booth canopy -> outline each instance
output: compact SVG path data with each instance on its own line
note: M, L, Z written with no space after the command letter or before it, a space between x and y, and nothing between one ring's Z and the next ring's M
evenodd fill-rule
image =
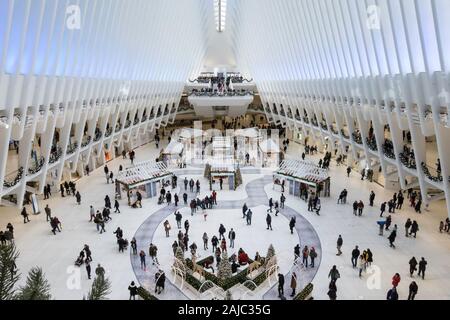
M174 140L172 140L165 149L164 148L163 154L176 155L178 155L182 153L183 149L183 144L180 143Z
M314 183L320 183L330 178L327 170L320 168L315 164L311 162L306 161L290 160L286 160L281 163L280 167L277 171L278 174L281 174L295 178L308 181Z
M199 129L187 128L183 128L180 133L180 138L187 139L202 137L204 133L204 131Z
M269 139L262 141L259 145L259 146L262 152L267 153L279 153L280 151L279 145L271 139Z
M138 163L131 167L119 172L116 178L117 182L122 184L128 186L128 188L134 188L152 181L157 181L164 177L172 175L172 172L168 171L167 166L162 162L147 161L145 162Z
M239 129L235 131L234 135L237 136L252 138L258 138L259 136L259 130L256 128L248 128L244 129Z

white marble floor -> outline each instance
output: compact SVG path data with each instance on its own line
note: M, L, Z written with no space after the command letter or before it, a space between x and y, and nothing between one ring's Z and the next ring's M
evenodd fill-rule
M402 279L399 288L400 299L405 299L410 281L408 261L414 255L418 259L423 256L429 261L426 280L415 278L420 288L416 299L450 299L450 254L450 235L438 233L438 225L447 215L443 202L430 204L429 212L424 211L420 216L407 207L393 216L393 224L400 225L395 249L389 248L387 239L378 235L378 227L379 203L390 198L393 192L361 180L357 173L352 173L351 179L347 179L344 167L331 167L332 185L332 198L322 200L322 209L320 217L306 211L306 203L289 195L286 204L300 212L313 226L321 239L322 261L313 283L315 287L313 296L317 299L327 299L328 273L332 265L337 265L342 277L338 281L338 299L384 299L394 273L401 273ZM109 297L113 299L128 299L128 284L136 280L130 261L129 253L119 253L113 232L119 225L124 231L124 236L130 240L144 221L160 208L154 199L143 201L143 209L128 209L125 201L121 201L122 214L112 214L113 220L106 225L107 233L99 235L93 223L89 223L89 204L101 208L105 194L114 195L113 185L106 183L102 168L77 182L77 186L82 196L82 206L77 206L73 197L61 198L58 193L48 201L40 200L41 210L48 202L53 212L62 221L63 231L55 236L51 234L49 225L45 220L45 215L31 216L31 223L24 224L17 208L0 207L0 225L3 230L10 221L15 227L15 236L20 255L17 265L22 275L19 285L24 282L29 269L34 266L42 266L51 285L53 297L57 299L81 299L89 290L91 282L87 278L85 270L73 268L73 263L85 243L90 245L93 255L93 267L101 263L112 283L112 291ZM361 280L351 266L350 252L356 244L362 249L370 248L374 255L374 264L378 273L374 275L364 274ZM354 217L350 205L336 205L336 196L345 186L349 191L349 203L360 199L367 203L370 189L376 192L375 208L366 208L362 218ZM236 192L225 191L219 194L219 200L245 199L245 184L263 175L243 175L244 185ZM416 239L405 238L402 231L407 216L418 221L420 228ZM137 161L154 159L158 152L152 144L137 149ZM336 240L339 233L344 237L343 256L336 256ZM291 142L288 156L297 157L303 148ZM255 232L251 234L253 244L266 238L266 232ZM107 165L116 172L119 165L124 162L128 164L128 160L116 159ZM268 195L279 198L279 192L273 190L270 184L264 187ZM80 270L81 281L77 285L77 274ZM265 244L260 251L267 251ZM293 243L285 243L290 247Z

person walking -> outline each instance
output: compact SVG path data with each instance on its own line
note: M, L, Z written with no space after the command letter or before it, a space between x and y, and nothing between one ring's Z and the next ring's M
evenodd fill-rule
M130 300L136 300L137 290L137 288L134 281L132 281L129 287L128 288L128 289L130 293L129 301Z
M361 278L362 274L362 270L363 271L365 267L365 263L364 256L362 255L360 255L358 261L359 277Z
M286 198L283 193L282 193L280 197L280 208L283 209L284 209L285 205L284 206L286 199Z
M395 228L391 233L388 238L390 245L391 248L395 248L395 247L394 243L397 235Z
M269 230L273 230L272 228L271 221L272 223L272 218L270 214L271 213L267 213L266 219L267 229L267 230L271 229Z
M293 297L295 296L297 284L297 277L295 272L293 272L291 277L291 281L290 286L292 290L292 292L290 296Z
M185 177L184 182L184 189L186 192L187 189L187 185L188 187L189 182L187 178L188 177Z
M387 294L387 300L393 300L395 301L399 299L397 291L395 287L394 287L390 289Z
M246 217L246 213L248 209L247 205L246 204L245 202L242 208L243 217L241 218L245 218Z
M341 249L343 244L343 240L341 235L339 235L337 241L337 249L338 251L336 255L338 256L342 255L342 253Z
M51 221L51 210L48 204L47 204L44 210L46 214L46 220L47 222Z
M104 171L107 182L107 184L109 184L109 180L110 178L109 173L109 169L107 165L104 166Z
M252 212L250 208L247 212L246 217L246 219L247 225L251 225L252 217Z
M183 199L184 205L187 205L188 203L188 197L187 193L183 193Z
M358 202L356 201L355 200L352 206L353 206L353 213L356 217L357 213L358 207Z
M291 234L293 234L293 231L295 227L296 223L296 219L295 217L291 217L289 224L289 226Z
M384 202L383 202L380 207L380 217L382 217L386 209L386 204L388 203Z
M115 210L114 212L116 213L120 213L120 208L119 210L120 205L117 199L116 198L114 206Z
M214 254L217 250L217 247L219 242L218 238L215 235L211 238L212 250Z
M279 273L278 276L278 297L282 299L284 296L284 287L285 279L283 274Z
M419 261L418 276L421 276L422 274L422 278L424 281L425 274L427 263L427 262L424 257L422 257L420 263Z
M273 200L271 197L269 200L269 210L268 208L267 212L272 212L270 213L274 212L272 210L272 208L274 204L273 205Z
M331 281L329 285L329 290L327 294L328 295L330 300L332 300L332 301L337 299L337 290L336 283L333 281Z
M86 259L85 262L85 266L89 281L91 278L91 268L89 259Z
M21 216L22 215L24 220L24 224L27 224L25 223L30 222L29 215L27 212L26 208L24 206L21 212Z
M139 254L140 258L141 270L142 268L145 272L146 270L146 263L145 259L146 255L144 251L142 249Z
M409 261L410 270L409 268L410 273L410 276L413 277L413 273L417 270L417 267L418 263L415 257L412 257Z
M328 277L329 278L331 278L331 281L335 283L336 283L336 281L340 278L340 274L335 264L330 271Z
M416 282L414 281L413 280L409 286L409 293L407 301L408 300L414 300L416 295L418 291L418 286Z
M104 278L105 272L105 270L99 263L95 271L95 272L98 278L99 277Z
M358 206L358 216L362 216L363 211L364 207L364 203L361 201L359 201Z
M358 246L354 246L356 247L352 250L352 256L351 260L353 268L356 268L357 266L358 257L360 256L360 251Z
M230 245L229 246L230 248L234 248L234 240L235 242L236 234L232 227L228 235L228 237L230 241Z
M411 228L409 235L414 235L414 238L416 238L416 235L419 230L419 226L416 220L415 219L412 223Z
M183 228L181 226L182 216L180 212L178 211L177 211L174 213L177 224L177 228L179 229Z
M224 235L226 231L226 229L223 224L220 224L219 231L218 229L219 235L219 239L225 239Z
M95 210L93 206L91 204L90 209L90 218L89 222L92 222L95 218Z
M401 280L401 278L399 273L397 273L393 276L392 281L392 285L395 289L398 286Z

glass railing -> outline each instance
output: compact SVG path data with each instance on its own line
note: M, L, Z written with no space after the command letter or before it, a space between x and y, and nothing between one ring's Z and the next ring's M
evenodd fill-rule
M368 136L366 139L367 144L369 149L373 151L378 151L378 149L375 137L369 138Z
M17 185L21 180L23 176L23 171L24 171L23 167L20 167L15 174L14 178L10 180L5 180L3 184L4 188L9 189L7 188L11 188Z
M96 131L94 139L94 143L95 142L99 141L102 137L103 133L99 130L97 131Z
M68 155L72 154L77 150L78 146L78 142L75 142L71 144L67 147L67 153Z
M108 127L105 132L105 137L110 137L112 133L112 128L110 127Z
M83 148L88 146L91 142L92 138L91 136L87 136L87 137L83 139L81 146Z
M362 145L363 143L361 134L357 132L353 132L352 135L353 141L358 144Z
M49 164L51 164L55 163L60 159L62 154L62 150L61 147L57 147L56 151L51 153L50 154L49 160Z
M349 139L350 139L350 136L346 134L344 129L341 129L341 133L344 138Z
M383 145L383 151L384 155L388 158L393 159L395 160L396 158L392 141L386 139Z
M428 166L423 162L421 164L421 168L423 172L427 177L430 180L434 182L442 182L443 180L443 178L441 172L435 169Z
M417 169L416 163L415 160L414 155L411 151L411 153L401 152L399 155L400 162L406 167L410 169Z
M28 175L32 175L37 173L41 170L44 165L45 161L45 159L44 157L40 157L38 161L37 161L33 167L29 168L28 169Z
M131 120L126 120L125 125L125 129L129 128L131 125Z

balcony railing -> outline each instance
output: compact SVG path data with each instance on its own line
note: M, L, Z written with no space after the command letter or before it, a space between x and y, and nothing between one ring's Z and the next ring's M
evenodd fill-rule
M388 158L393 159L395 160L396 158L392 141L386 139L383 145L383 151L384 155Z
M366 139L367 144L369 149L373 151L378 151L378 149L375 137L369 138L368 136Z
M49 164L51 164L55 163L60 159L62 154L62 150L61 147L57 147L56 151L51 153L49 159Z
M427 177L430 180L434 182L442 182L443 180L443 178L441 172L437 171L437 170L432 168L428 166L423 162L421 164L421 168L423 172ZM432 175L431 171L434 171Z
M131 125L131 120L126 120L125 125L124 129L125 128L126 129L130 127Z
M71 144L67 147L67 153L68 155L72 154L77 150L78 146L78 142L75 142Z
M362 139L362 138L361 134L357 132L353 132L352 135L353 141L358 144L362 145L363 144Z
M399 154L399 158L402 164L406 167L410 169L417 169L416 163L415 160L414 155L411 151L411 153L402 152Z
M81 147L83 148L88 146L91 142L92 138L91 136L87 136L82 142Z
M147 115L143 115L142 119L141 120L142 123L147 121Z
M330 129L333 134L338 135L338 131L333 127L335 126L331 126Z
M110 127L108 127L105 132L105 137L110 137L112 133L112 128Z
M319 126L317 120L316 119L312 119L311 122L313 126L318 127Z
M328 127L326 123L321 122L321 128L326 131L328 131Z
M7 188L5 189L11 188L15 186L20 182L23 177L23 171L24 171L23 167L20 167L17 172L16 176L11 181L7 181L5 180L3 184L4 188Z
M350 139L350 136L346 134L344 129L341 129L341 133L344 138L349 139Z
M45 162L45 158L41 156L37 162L34 167L28 169L28 175L32 175L37 173L41 170L44 165Z
M99 141L102 137L103 133L99 130L97 130L95 134L94 141L95 142Z
M119 122L117 125L116 123L115 131L116 133L121 131L122 127L122 126Z
M137 125L140 121L139 122L139 118L136 117L134 120L133 125Z

